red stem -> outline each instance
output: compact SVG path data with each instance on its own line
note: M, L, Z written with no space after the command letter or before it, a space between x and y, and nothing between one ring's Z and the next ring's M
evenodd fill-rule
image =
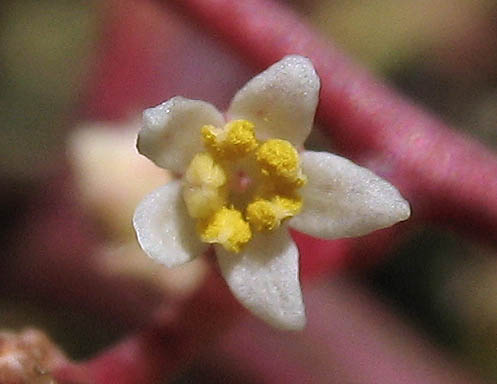
M82 364L72 364L62 367L56 374L58 379L64 383L120 384L153 383L176 374L179 368L189 361L214 340L234 322L241 313L240 306L229 292L224 281L218 273L212 273L195 295L180 307L173 307L169 306L162 312L157 312L151 325L143 331L126 339L116 346L106 351L96 358Z
M179 8L200 21L207 28L260 69L265 68L288 54L295 53L307 56L312 60L321 78L322 85L317 118L331 136L338 150L350 158L373 169L396 185L411 203L414 217L450 226L465 232L470 231L495 243L497 228L497 157L482 145L449 129L446 125L373 78L363 69L353 63L328 41L321 37L292 12L276 2L261 0L233 1L229 0L182 0L176 2Z
M288 333L275 332L268 327L264 327L252 317L247 317L219 338L216 344L216 354L202 354L202 365L226 366L235 365L237 376L249 371L250 382L279 384L288 383L321 383L442 384L484 384L455 361L449 361L420 333L409 326L383 303L369 293L365 292L365 287L351 282L347 279L338 278L331 282L327 279L307 287L305 294L308 323L304 332ZM219 376L229 375L229 368L228 373L222 372Z

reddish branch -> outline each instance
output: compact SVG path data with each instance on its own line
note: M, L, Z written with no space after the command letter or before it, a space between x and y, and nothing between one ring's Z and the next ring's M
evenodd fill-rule
M373 169L396 185L411 203L414 215L418 220L436 222L478 235L495 243L497 219L497 157L487 149L474 141L451 130L438 120L374 79L365 71L353 63L328 42L319 36L293 13L278 3L260 0L233 1L229 0L177 0L177 7L196 19L259 69L269 66L286 54L297 53L310 57L321 77L322 85L318 118L340 152ZM235 312L226 297L212 309L212 296L205 291L195 305L188 305L178 321L163 321L158 329L154 328L126 341L83 366L69 368L60 376L75 379L79 373L82 380L89 379L94 383L135 382L147 383L186 362L205 340L202 334L212 337L229 322L227 315ZM303 269L306 274L313 275L328 269L331 264L341 264L356 242L346 241L329 243L326 255L321 261L306 262L305 255L312 244L297 234L303 255ZM359 243L370 245L371 238L378 239L378 248L383 248L391 238L388 234L361 239Z
M64 383L121 384L154 383L176 374L179 368L184 365L214 340L233 323L241 312L238 304L229 292L219 274L212 274L192 298L178 307L167 306L162 310L157 311L149 327L136 335L126 339L116 346L106 351L96 358L85 363L65 365L57 373L57 378Z

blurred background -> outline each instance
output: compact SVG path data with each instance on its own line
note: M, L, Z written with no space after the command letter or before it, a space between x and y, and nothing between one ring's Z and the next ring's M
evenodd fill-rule
M235 91L253 75L255 70L216 38L165 1L3 0L0 4L0 222L0 236L4 244L0 259L0 328L14 330L35 327L46 333L71 360L87 359L120 339L123 335L146 324L146 315L167 301L187 297L200 285L208 267L202 258L181 270L167 271L148 261L136 245L130 221L134 208L143 195L168 181L171 175L154 167L135 153L134 142L142 110L176 95L206 100L225 109ZM324 35L381 78L458 129L495 148L497 144L497 2L490 0L429 0L409 1L387 0L290 0L285 2ZM394 250L387 253L380 264L350 267L333 274L304 292L310 313L326 297L334 297L345 315L360 319L363 306L372 305L370 316L386 311L402 331L382 334L396 345L421 340L431 349L488 382L497 382L497 262L494 249L443 228L419 226ZM173 382L226 382L261 383L258 370L278 370L274 367L245 363L231 345L229 335L210 348L216 352L199 358ZM325 356L328 347L308 346L304 336L290 346L294 357L314 353L312 358L328 364L337 376L325 376L316 382L344 382L345 362ZM230 335L236 340L259 331L266 337L265 349L287 343L251 318ZM308 147L323 147L318 133L309 139ZM350 383L373 382L355 377ZM356 301L358 307L342 308ZM310 364L306 369L321 372Z

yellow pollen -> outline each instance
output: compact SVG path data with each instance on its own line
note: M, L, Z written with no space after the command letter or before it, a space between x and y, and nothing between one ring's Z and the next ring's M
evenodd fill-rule
M243 245L247 243L251 239L252 235L249 224L244 220L241 212L233 208L222 207L221 209L216 212L208 219L199 222L198 231L202 241L209 243L219 243L228 251L238 253Z
M278 216L282 219L292 217L299 213L303 205L302 200L300 196L290 197L288 196L276 195L271 200L275 206L278 213Z
M279 221L272 203L269 201L260 199L253 202L248 205L246 212L246 217L249 223L253 226L255 230L259 231L266 230L272 230L279 226Z
M257 150L256 155L256 159L261 168L261 172L265 175L276 179L279 183L291 185L298 188L304 185L306 181L305 177L302 173L300 166L298 153L291 143L285 140L277 139L270 139L263 143Z
M283 220L292 217L298 213L302 206L302 201L300 197L287 197L279 195L275 195L270 200L258 199L248 205L246 212L246 217L249 223L258 231L270 231L278 228Z
M204 144L208 150L222 158L227 158L229 159L244 156L256 149L258 145L254 132L254 124L246 120L235 120L226 124L223 129L218 129L211 125L206 125L202 127L201 132L204 140Z
M184 176L183 196L189 215L194 218L206 218L225 205L227 196L226 183L226 175L222 167L216 163L210 154L206 153L198 153L192 160Z
M296 192L307 181L301 170L298 152L289 141L277 139L271 139L259 144L255 136L254 124L246 120L236 120L228 123L221 129L207 124L201 130L206 152L195 155L189 165L183 178L183 196L186 207L190 216L197 221L197 231L202 242L220 244L229 252L238 253L252 237L252 231L272 231L280 227L282 222L299 213L302 207L302 200Z

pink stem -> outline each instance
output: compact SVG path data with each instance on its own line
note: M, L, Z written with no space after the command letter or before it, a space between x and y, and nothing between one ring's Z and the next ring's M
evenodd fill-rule
M322 85L318 118L338 149L349 157L371 168L394 183L412 204L414 217L454 227L466 233L470 231L495 243L497 227L497 157L482 145L449 129L446 125L373 78L363 69L353 63L328 41L323 39L295 14L277 2L261 0L234 1L228 0L177 0L178 7L198 20L253 64L262 69L277 61L287 54L296 53L307 56L312 60L320 76Z
M56 373L57 378L64 383L120 384L153 383L176 374L179 368L189 361L207 345L215 339L235 321L241 313L240 306L226 288L224 280L216 273L212 273L197 294L179 308L167 307L163 313L156 313L155 317L149 327L143 331L126 339L119 344L86 363L78 364L71 364L61 367Z
M215 353L201 355L203 365L221 366L219 378L227 374L221 369L232 364L236 374L249 373L250 382L265 383L322 383L443 384L484 383L454 361L448 361L423 335L406 324L374 296L365 292L363 287L338 278L331 282L327 279L319 284L308 285L305 294L308 323L304 332L290 333L275 332L252 317L247 317L218 339Z

